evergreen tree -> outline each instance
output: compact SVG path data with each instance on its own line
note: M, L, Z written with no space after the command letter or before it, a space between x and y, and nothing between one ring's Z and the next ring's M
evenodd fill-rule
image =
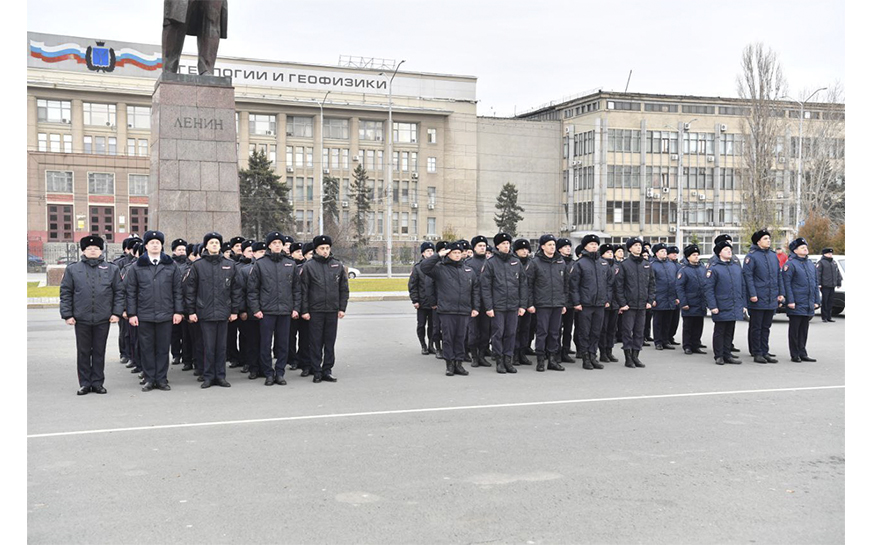
M324 233L332 237L336 241L338 237L339 225L339 179L328 175L323 177L323 187L324 195L323 199L324 217Z
M248 169L239 170L239 188L242 235L259 241L268 233L276 230L284 233L288 232L293 211L288 198L290 189L272 169L272 164L262 150L249 156Z
M368 244L367 231L366 213L370 211L372 198L367 187L368 175L366 170L359 164L353 172L353 179L350 185L350 197L354 203L355 207L354 216L352 220L352 231L354 254L355 258L363 259L365 253L365 249Z
M496 205L497 214L494 218L498 231L509 233L514 238L517 233L517 224L524 219L519 212L525 212L524 208L517 204L518 198L518 191L515 185L511 183L505 183L498 197Z

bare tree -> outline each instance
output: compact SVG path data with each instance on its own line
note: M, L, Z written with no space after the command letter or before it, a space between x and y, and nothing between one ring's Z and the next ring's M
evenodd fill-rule
M801 212L803 218L815 216L827 217L835 227L845 221L845 165L844 148L845 127L843 86L838 82L828 87L825 101L815 105L804 124L803 139L803 170Z
M748 195L744 200L745 206L742 219L744 239L748 239L753 232L763 227L778 230L775 198L775 178L773 169L776 158L776 145L780 130L780 122L773 109L777 100L788 90L777 54L770 49L765 50L762 43L748 44L742 52L741 71L737 78L738 96L746 101L746 114L743 129L743 150L744 170L742 191Z

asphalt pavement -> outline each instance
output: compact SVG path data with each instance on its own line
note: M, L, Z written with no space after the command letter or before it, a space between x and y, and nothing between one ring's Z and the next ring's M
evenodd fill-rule
M27 370L28 543L736 543L837 543L845 540L845 318L830 324L812 321L808 346L817 363L791 363L787 352L787 317L777 316L770 338L780 364L756 365L747 352L747 323L737 324L736 339L743 365L715 366L710 354L689 356L677 351L642 350L645 369L626 369L621 361L591 372L569 363L565 372L538 372L524 365L516 375L497 375L493 367L471 369L468 377L445 377L443 361L421 355L415 334L414 310L407 301L353 302L338 327L336 383L315 384L289 371L287 386L267 386L230 368L226 373L233 387L201 390L193 375L173 365L169 375L172 391L141 392L136 377L117 361L117 328L110 335L106 370L108 395L77 396L74 329L63 324L56 309L28 309ZM712 323L707 321L703 341L711 347Z

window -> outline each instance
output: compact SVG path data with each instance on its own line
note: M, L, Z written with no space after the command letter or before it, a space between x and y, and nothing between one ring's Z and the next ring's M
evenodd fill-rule
M286 154L285 158L286 166L292 167L294 164L293 160L294 160L294 150L293 146L286 146Z
M399 233L399 213L397 212L393 212L392 217L392 231L395 235Z
M46 152L48 151L58 153L63 152L68 153L72 153L72 135L66 134L54 134L38 133L38 151Z
M400 234L409 234L409 213L405 212L402 212L401 217L401 223Z
M678 132L648 131L647 135L646 150L649 153L678 154Z
M360 120L359 131L359 140L384 141L384 123L381 121L376 121Z
M61 150L61 142L59 134L49 134L49 150L52 152L59 153Z
M136 139L128 138L127 141L127 155L130 156L135 156L136 154Z
M151 108L147 106L127 106L127 122L129 128L140 129L150 129Z
M73 172L69 171L46 171L46 191L56 193L73 193Z
M136 234L138 233L142 233L147 230L148 208L144 207L129 207L130 233Z
M418 231L418 215L417 211L413 211L411 214L411 225L410 234L417 235Z
M294 165L300 168L304 166L304 156L305 148L298 145L295 149L295 160Z
M436 217L427 217L427 236L436 236Z
M727 115L746 116L750 115L750 109L742 107L722 106L718 108L719 112L719 115Z
M399 181L393 181L393 185L392 198L394 203L398 203L399 201Z
M98 195L114 195L114 173L89 172L88 175L88 190L89 194Z
M37 99L37 122L64 123L68 124L71 123L71 101L64 101Z
M305 232L304 229L304 210L295 210L295 233L301 233Z
M90 225L91 233L95 233L103 235L107 242L111 242L113 238L114 226L114 207L96 206L90 206Z
M436 171L436 158L434 157L428 157L427 160L427 172L430 173L435 173Z
M678 113L678 104L654 103L645 103L645 111L653 112Z
M715 115L715 107L713 106L694 104L687 104L682 106L682 113L700 114Z
M436 188L432 186L428 186L428 204L430 205L434 205L435 207L436 201Z
M325 118L323 127L324 133L324 138L337 139L342 139L347 140L349 137L349 124L348 119Z
M114 127L116 124L116 106L113 104L107 104L91 103L83 102L84 124L94 126L107 126Z
M72 135L68 134L64 134L63 137L63 148L65 153L72 153Z
M301 203L304 199L305 194L304 189L304 177L296 177L296 186L295 200Z
M417 143L417 123L411 123L393 122L393 138L394 142L403 143Z
M435 128L431 128L427 129L428 136L428 140L426 141L430 144L434 144L437 143L436 130Z
M641 111L641 102L614 101L607 101L607 109L612 110L622 110Z
M723 134L720 139L720 155L739 156L743 154L743 137L739 134Z
M93 153L93 138L90 136L83 136L83 149L84 153ZM40 150L43 151L45 150Z
M641 131L632 130L610 129L608 132L608 151L615 152L629 152L636 153L640 152L641 144ZM593 153L593 132L591 131L590 153Z
M313 167L313 148L311 147L307 147L305 148L306 152L306 164L305 166L309 167Z
M341 168L348 169L350 168L349 157L350 153L348 148L342 148L341 151Z
M612 188L640 188L640 166L622 165L607 165L607 187ZM585 172L584 178L591 177L590 183L583 179L584 185L589 185L589 187L583 187L580 189L589 189L593 187L592 179L593 177L593 167L585 167L592 169L588 176Z
M340 148L332 148L330 151L330 168L339 168L340 164Z
M313 138L313 117L289 116L287 118L286 132L287 136L302 138Z
M43 152L48 151L48 135L44 133L38 133L38 151Z
M409 152L404 151L403 153L402 151L402 160L401 169L404 173L409 171Z
M276 115L258 114L249 114L249 134L264 135L276 135Z
M69 242L73 241L73 205L51 205L47 205L48 241L53 242Z
M411 202L413 203L417 203L418 201L417 195L418 187L418 183L414 180L411 185Z
M312 233L315 229L314 214L314 210L306 210L306 220L307 232Z
M309 176L306 180L306 201L314 201L314 178Z
M129 174L129 196L148 196L148 187L149 175L141 174Z
M411 182L406 181L402 181L401 200L402 204L409 204L409 183Z
M348 178L343 178L342 180L340 198L341 201L349 201L350 179Z

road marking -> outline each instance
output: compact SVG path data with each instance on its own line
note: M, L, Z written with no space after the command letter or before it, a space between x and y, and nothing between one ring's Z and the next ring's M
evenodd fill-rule
M395 415L421 413L509 408L623 401L730 395L791 392L836 389L844 389L845 385L768 389L704 392L599 398L528 402L446 407L440 407L329 414L225 421L175 424L62 432L27 435L28 439L140 431L232 425L256 423L281 422L358 417Z

